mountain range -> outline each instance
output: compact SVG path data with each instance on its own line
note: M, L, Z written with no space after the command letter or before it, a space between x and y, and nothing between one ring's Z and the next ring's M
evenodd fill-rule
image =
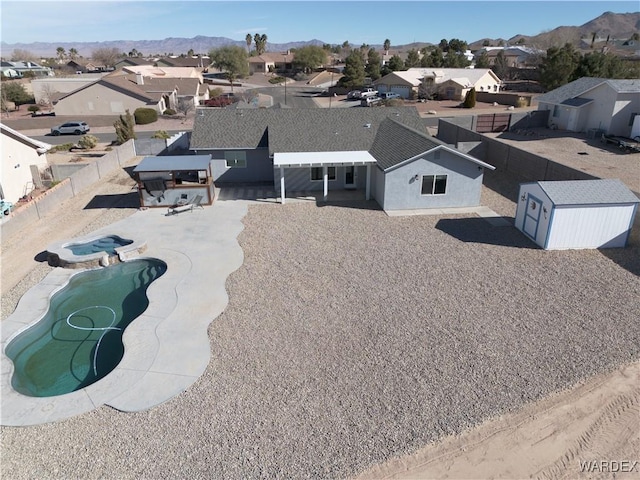
M191 38L177 38L171 37L160 40L129 41L125 40L97 42L21 43L10 44L0 41L0 48L3 58L8 58L14 50L24 50L38 57L56 57L56 48L61 47L67 51L72 48L76 49L82 57L90 57L92 51L105 48L115 48L126 53L136 50L144 55L180 55L192 50L197 53L207 54L210 50L230 45L236 45L246 48L246 42L222 37L199 36ZM472 50L487 44L492 45L521 43L545 49L552 45L563 45L568 42L579 48L586 38L589 43L595 33L598 39L610 38L612 40L627 40L640 31L640 12L628 13L605 12L600 16L580 26L561 26L534 36L517 35L508 39L496 38L484 38L468 44ZM283 43L267 43L267 51L280 52L309 45L321 46L327 43L316 39L311 40ZM432 45L428 43L413 43L415 44L392 46L392 49L401 51L418 46ZM382 45L371 45L371 47L382 48Z

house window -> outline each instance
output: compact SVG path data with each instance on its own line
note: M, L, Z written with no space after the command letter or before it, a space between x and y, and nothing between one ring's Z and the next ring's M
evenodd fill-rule
M225 154L226 168L246 168L247 164L246 159L246 152L242 151L226 151Z
M311 167L311 181L323 181L323 167ZM328 180L336 180L336 167L328 167Z
M447 175L423 175L422 180L422 184L421 195L442 195L446 193L447 179Z
M558 105L554 105L553 112L552 116L554 117L558 117L560 112L560 109Z

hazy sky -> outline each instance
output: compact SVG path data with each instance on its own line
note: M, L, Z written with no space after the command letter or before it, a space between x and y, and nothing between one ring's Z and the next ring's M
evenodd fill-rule
M327 1L286 1L222 2L206 0L180 1L164 0L142 1L98 1L86 0L64 1L8 1L0 0L1 40L9 44L41 42L82 42L120 40L159 40L169 37L191 38L199 35L244 40L246 34L265 33L270 44L317 39L326 43L341 44L346 41L354 45L383 43L387 37L394 46L416 41L437 43L442 39L458 38L470 43L486 37L507 39L517 34L534 35L561 26L579 26L607 11L618 13L635 12L639 10L637 1L567 1L563 2L531 1L411 1L405 2L368 0L347 2Z

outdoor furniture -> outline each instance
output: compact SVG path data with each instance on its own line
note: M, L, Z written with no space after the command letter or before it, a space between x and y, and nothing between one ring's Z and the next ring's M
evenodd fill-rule
M205 209L201 204L203 196L201 195L196 195L193 200L189 202L182 200L178 201L178 202L175 206L169 207L167 214L176 214L187 211L193 211L194 208L200 208Z

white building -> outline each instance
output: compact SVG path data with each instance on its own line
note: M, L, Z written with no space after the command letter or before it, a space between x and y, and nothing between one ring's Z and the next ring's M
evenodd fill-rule
M544 181L520 184L515 221L515 226L538 245L547 250L626 247L640 199L618 179L600 179L598 180Z
M34 175L48 166L46 151L51 150L52 145L32 139L12 129L4 124L0 124L2 160L0 174L0 197L15 204L22 197L28 194L33 190L35 183Z

